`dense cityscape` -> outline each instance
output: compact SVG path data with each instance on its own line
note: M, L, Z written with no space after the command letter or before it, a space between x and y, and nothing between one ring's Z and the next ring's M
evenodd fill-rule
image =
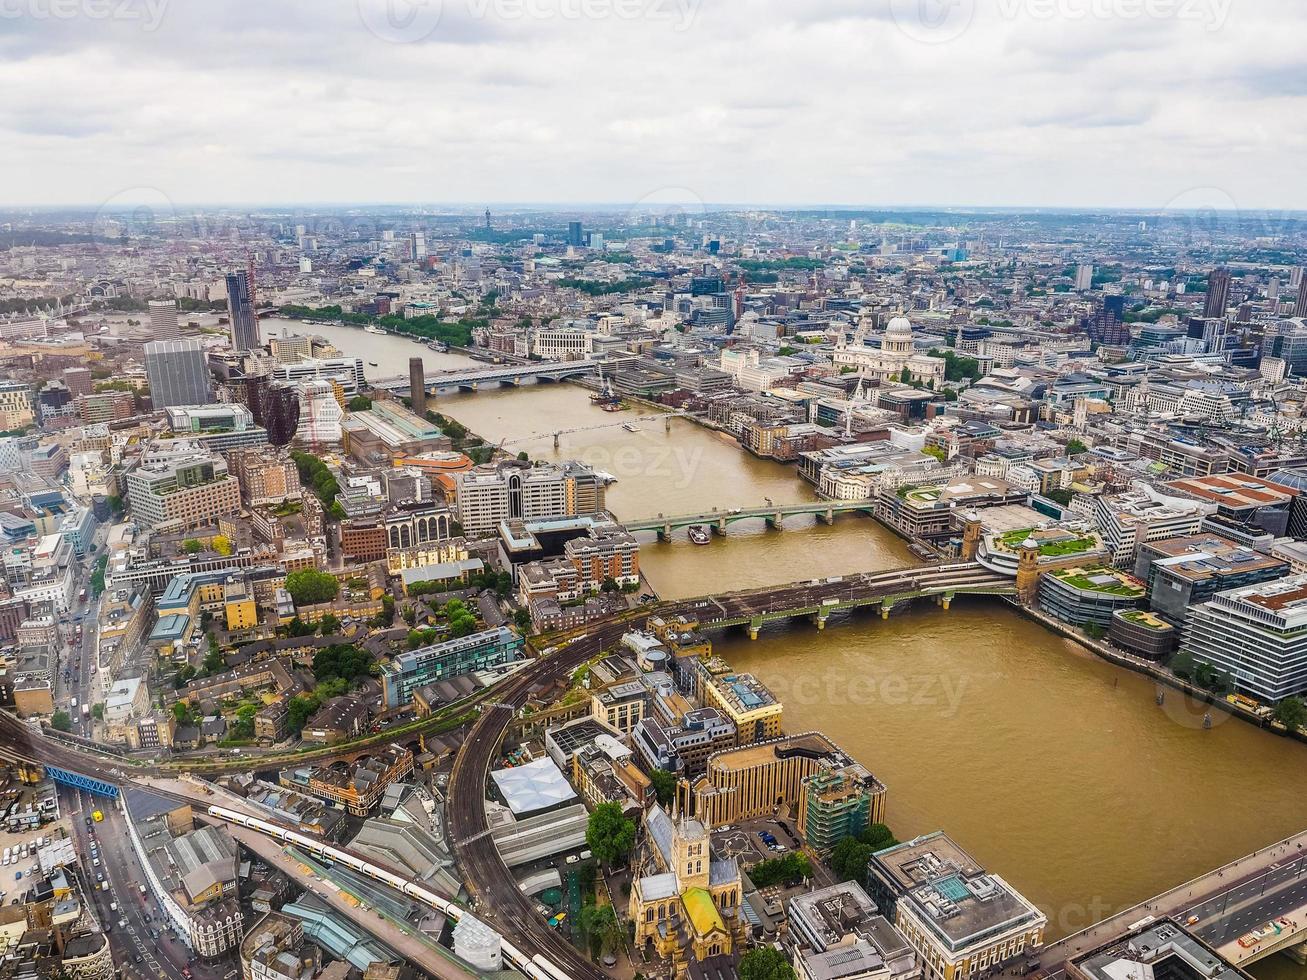
M1302 179L1306 6L1287 0L8 0L0 5L0 945L4 980L1307 980L1307 200Z
M846 748L826 731L868 678L845 676L792 716L763 663L733 664L740 640L841 645L841 632L966 613L1001 630L1012 613L1074 643L1044 655L1097 658L1152 685L1151 708L1201 742L1225 721L1301 760L1307 678L1307 472L1300 373L1307 365L1307 240L1283 218L1255 228L1174 214L950 211L450 212L360 211L96 215L39 211L7 214L0 300L4 560L5 852L5 975L224 977L464 976L509 970L536 976L919 978L1049 974L1112 978L1123 959L1234 976L1271 951L1301 956L1299 863L1227 848L1177 894L1172 880L1074 923L1017 890L1027 868L986 866L948 826L894 818L893 761ZM725 487L709 459L677 449L690 436L768 476L755 487ZM714 571L700 591L680 581L666 558L704 550ZM741 576L756 544L783 538L807 553ZM851 568L831 568L819 551L852 537ZM896 542L870 558L867 530Z

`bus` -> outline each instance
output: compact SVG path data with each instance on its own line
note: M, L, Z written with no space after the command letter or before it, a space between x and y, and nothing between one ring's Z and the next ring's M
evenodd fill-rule
M83 720L89 719L90 715L90 707L84 703L81 708L81 715Z

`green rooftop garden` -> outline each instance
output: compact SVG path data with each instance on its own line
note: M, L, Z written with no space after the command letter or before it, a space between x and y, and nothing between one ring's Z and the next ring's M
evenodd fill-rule
M1145 610L1131 610L1121 613L1121 618L1131 623L1142 627L1159 631L1173 629L1170 625L1155 615Z
M1091 535L1073 535L1067 537L1040 541L1039 550L1040 557L1062 557L1094 550L1098 547L1098 541ZM1035 533L1035 529L1028 528L1005 532L998 539L1002 547L1010 551L1018 551L1025 540Z
M1055 577L1076 589L1095 592L1125 598L1140 598L1147 592L1144 587L1126 579L1110 568L1088 569L1067 569L1051 572Z

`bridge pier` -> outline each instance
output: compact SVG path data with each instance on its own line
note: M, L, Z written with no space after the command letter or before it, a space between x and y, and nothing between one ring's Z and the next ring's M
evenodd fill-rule
M670 523L662 525L662 528L657 531L658 539L664 542L671 540L672 532L672 528Z
M1299 965L1307 965L1307 941L1290 946L1281 951L1284 955Z
M820 611L812 615L812 621L818 630L824 630L826 627L828 616L829 615L827 611Z
M946 611L948 611L956 593L951 592L947 592L937 596L935 601L939 605Z
M721 536L725 536L727 532L727 521L725 517L720 517L716 522L714 526L715 533Z
M783 528L783 522L784 514L778 511L774 514L764 519L766 526L779 530Z
M672 425L672 416L668 415L664 417L665 432L670 434Z
M762 625L762 621L759 617L751 620L747 627L750 640L757 640Z
M560 449L560 443L561 441L559 432L555 432L553 435L553 447L556 451Z
M893 599L887 597L887 598L882 601L880 609L880 615L883 620L888 620L891 612L894 607L895 603Z
M834 523L834 508L827 508L824 512L820 511L816 512L815 516L818 522L829 525Z

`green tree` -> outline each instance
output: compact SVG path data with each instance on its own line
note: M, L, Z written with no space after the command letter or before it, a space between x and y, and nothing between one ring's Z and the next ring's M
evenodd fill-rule
M442 612L446 619L451 637L456 638L469 635L477 630L477 619L461 599L452 599L443 606Z
M339 583L333 575L313 569L302 569L287 575L286 588L297 606L316 604L333 600L338 593Z
M942 447L933 445L923 446L921 452L934 458L943 463L947 461L947 451Z
M341 678L350 682L369 673L373 662L368 653L351 644L330 646L318 651L313 657L313 671L315 679L321 682L336 678Z
M337 617L328 613L323 616L318 625L320 634L324 636L329 636L337 632L340 626L340 622Z
M796 975L792 966L783 953L771 946L760 946L744 953L739 962L738 973L740 980L795 980Z
M72 721L68 711L60 710L54 713L52 718L51 725L55 730L62 732L70 732L72 727Z
M888 826L882 823L871 823L858 836L859 841L870 846L874 852L895 846L899 843Z
M665 808L669 807L675 799L677 781L674 774L664 769L656 768L649 774L658 803Z
M287 725L294 734L299 735L308 719L316 712L321 705L321 700L316 691L314 694L298 695L292 698L288 705Z
M1180 651L1171 660L1169 666L1173 673L1179 678L1189 680L1195 677L1195 665L1192 657L1187 651Z
M1088 451L1088 446L1078 438L1071 438L1066 445L1066 452L1067 456L1075 456L1083 454Z
M867 864L873 852L872 846L853 837L847 837L839 842L832 852L829 861L830 868L840 881L852 881L860 884L865 880Z
M635 842L636 830L635 823L624 815L620 805L614 802L601 804L590 814L585 841L595 857L603 863L610 866L624 859L630 852Z
M192 555L198 553L203 549L203 545L198 539L190 538L183 541L182 547L185 552Z
M208 639L208 648L201 666L201 671L206 675L211 675L223 672L227 666L217 639L210 633Z
M620 938L620 928L614 908L610 905L587 904L583 907L581 915L581 927L595 952L601 954L613 950Z
M754 884L760 887L764 887L798 879L808 878L812 876L811 862L806 855L799 852L790 852L782 857L763 861L751 868L749 875Z
M372 406L372 399L363 395L356 395L347 402L347 409L351 412L360 412L369 410Z
M175 721L180 726L189 726L195 721L189 703L184 701L179 701L174 703L172 710Z
M1307 705L1300 697L1292 696L1280 701L1275 707L1273 716L1275 720L1283 724L1291 734L1307 725Z
M102 721L104 716L105 707L104 703L96 703L91 710L92 717L98 721Z
M532 627L531 612L527 609L519 609L514 612L514 626L524 635L528 635Z

